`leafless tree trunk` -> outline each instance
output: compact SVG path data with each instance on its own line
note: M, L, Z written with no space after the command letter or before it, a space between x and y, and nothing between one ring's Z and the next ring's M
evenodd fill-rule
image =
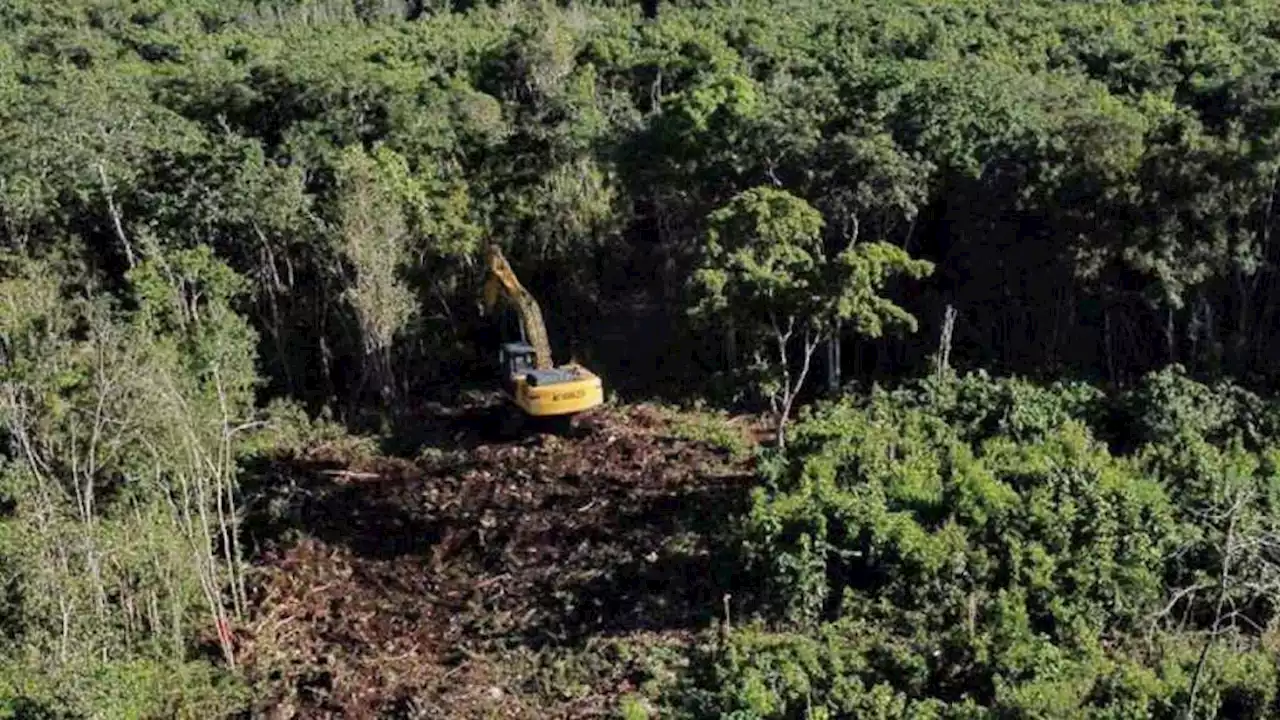
M106 198L115 233L124 251L130 268L134 268L136 264L136 258L131 244L124 230L121 214L115 202L114 196L103 163L97 162L96 168L104 194Z
M186 541L225 660L230 667L236 667L234 647L229 632L232 619L242 617L245 605L243 575L236 537L236 499L233 485L234 461L231 451L231 438L239 429L231 425L225 394L216 370L214 375L220 403L219 416L211 419L217 424L213 430L202 433L199 423L206 421L195 408L190 407L172 378L166 376L162 380L165 392L171 404L170 414L178 425L173 442L179 445L185 462L174 471L178 487L170 486L169 495L173 519ZM156 448L157 465L162 464ZM230 595L230 608L225 598Z
M732 371L736 369L738 356L737 347L737 334L735 325L730 318L726 324L724 349L726 366L728 370Z
M841 335L842 323L837 319L831 336L827 341L827 366L828 370L827 387L828 391L834 394L840 391L842 377L841 342Z
M1188 720L1193 718L1198 694L1202 681L1205 666L1209 653L1219 634L1229 587L1230 572L1236 549L1236 524L1239 510L1246 500L1246 495L1242 492L1228 512L1228 525L1219 578L1215 614L1209 635L1206 639L1201 651L1193 677L1184 718Z
M1191 614L1197 594L1214 589L1212 620L1200 652L1192 678L1186 705L1180 716L1185 720L1194 718L1207 672L1209 657L1222 636L1243 627L1257 633L1264 631L1249 616L1247 610L1259 598L1273 604L1280 594L1280 538L1273 529L1273 521L1252 505L1258 495L1252 486L1239 486L1230 491L1224 503L1216 503L1219 511L1203 513L1202 523L1207 527L1219 527L1225 523L1222 539L1215 547L1221 564L1215 581L1205 580L1174 592L1169 602L1157 615L1161 617L1169 615L1179 603L1185 604L1187 616Z
M823 339L823 334L816 334L807 327L804 332L802 353L802 368L793 383L790 369L788 347L795 330L795 316L788 317L785 331L774 314L770 312L770 319L776 342L782 380L782 385L770 400L776 419L777 446L781 449L785 449L786 441L786 427L796 398L806 379L811 367L813 356Z
M938 354L936 361L935 373L940 381L950 369L950 355L952 344L952 338L956 316L956 312L953 306L948 303L945 308L939 344Z

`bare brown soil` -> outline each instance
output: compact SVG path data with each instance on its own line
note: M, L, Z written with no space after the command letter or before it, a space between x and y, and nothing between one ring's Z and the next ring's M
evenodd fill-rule
M579 419L572 434L487 443L481 414L423 420L440 429L438 446L412 460L381 457L352 459L322 448L263 467L250 540L259 546L252 623L238 632L243 662L260 690L263 716L283 718L471 717L574 718L614 715L619 697L654 676L654 657L674 657L721 613L732 583L725 523L742 508L749 482L748 469L711 445L671 436L659 411L643 407L602 410Z

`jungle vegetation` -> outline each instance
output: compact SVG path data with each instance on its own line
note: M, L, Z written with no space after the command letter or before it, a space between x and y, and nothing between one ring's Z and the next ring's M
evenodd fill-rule
M761 449L749 511L736 521L742 575L755 581L759 603L626 712L733 718L1270 717L1279 712L1280 410L1271 387L1280 375L1280 219L1280 15L1269 1L822 0L611 2L336 0L6 0L0 7L0 711L14 717L210 717L237 712L251 695L226 628L252 609L246 579L254 550L238 535L244 480L255 458L322 432L394 433L420 405L490 379L497 331L477 310L483 244L496 241L542 304L559 360L574 354L600 373L621 402L653 397L792 418L775 445Z

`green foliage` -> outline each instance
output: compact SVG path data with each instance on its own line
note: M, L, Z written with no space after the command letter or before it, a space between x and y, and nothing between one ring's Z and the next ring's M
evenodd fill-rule
M234 311L234 303L247 289L246 280L217 258L206 244L194 248L150 257L128 275L138 306L136 321L145 331L160 337L171 338L178 344L177 350L186 360L190 374L202 384L205 392L220 399L230 413L239 414L251 408L258 379L255 366L258 336L247 321Z
M900 324L914 330L917 322L908 312L881 295L886 282L899 274L919 279L932 270L930 262L911 259L902 249L882 242L850 244L833 259L826 256L823 216L806 201L786 191L759 186L735 195L726 205L711 214L699 264L691 279L700 301L690 312L707 324L732 322L758 343L773 346L775 367L761 373L763 392L770 397L777 418L779 443L784 445L784 431L792 404L803 384L818 343L836 332L840 322L849 320L862 336L879 338L887 325ZM792 382L788 344L801 339L801 371ZM762 353L756 349L757 365Z
M1238 439L1255 451L1273 443L1280 434L1280 416L1275 405L1229 381L1204 384L1188 376L1180 366L1173 366L1147 376L1121 402L1120 414L1133 442L1152 446L1174 445L1183 440L1203 440L1219 445Z
M353 276L345 282L344 298L355 313L364 350L362 385L370 381L384 402L396 396L396 383L391 365L391 346L416 312L413 294L401 279L402 266L407 258L408 230L404 209L406 199L420 199L421 191L409 180L407 164L393 151L380 146L371 157L358 146L350 146L343 151L337 164L337 242Z
M174 664L140 660L85 664L77 667L54 669L32 658L26 665L7 663L0 666L0 718L83 718L94 717L179 718L189 719L228 716L242 709L247 698L245 686L234 676L201 662Z
M1098 653L1072 657L1035 638L1023 638L1017 654L1031 671L1017 678L997 677L992 686L956 684L948 688L946 667L928 658L952 659L956 648L941 638L894 636L878 625L850 618L827 624L809 634L748 627L731 632L724 646L705 653L706 671L697 682L681 688L673 699L672 717L808 718L813 717L859 717L973 720L994 717L1041 718L1178 718L1199 650L1173 637L1153 638L1157 655ZM1224 648L1211 653L1208 708L1217 708L1220 716L1266 718L1274 707L1276 672L1267 652Z
M824 626L816 636L788 633L773 633L751 628L735 631L713 669L719 690L711 705L724 716L740 718L828 717L935 718L941 702L913 699L879 676L873 663L874 646L885 638L874 628L852 621Z
M707 658L714 669L681 694L707 711L763 718L829 716L1010 717L1177 717L1195 690L1197 710L1260 718L1274 711L1277 689L1273 650L1263 633L1273 622L1276 570L1268 557L1276 514L1275 450L1244 448L1250 426L1223 417L1264 411L1263 403L1229 405L1218 420L1193 424L1191 402L1224 404L1241 391L1218 391L1172 373L1158 373L1127 394L1113 399L1079 383L1040 387L1025 381L946 377L856 400L825 403L803 414L786 452L767 456L742 533L748 556L767 579L765 612L782 626L743 628ZM1153 422L1128 424L1117 446L1135 448L1131 454L1115 456L1090 427L1105 428L1134 413ZM1179 432L1153 436L1151 428L1171 423ZM1222 608L1251 608L1243 613L1223 614Z
M621 700L619 713L623 720L648 720L650 713L643 700L634 695L627 695Z
M1111 410L1110 398L1100 389L1087 383L1057 381L1047 385L1016 378L993 378L981 371L960 377L927 380L905 385L891 392L875 389L871 402L882 402L896 407L925 410L942 418L967 443L981 443L997 436L1023 442L1033 442L1044 438L1070 420L1083 422L1096 430L1104 425Z
M906 311L879 295L887 280L899 273L918 279L933 269L929 262L912 260L899 248L883 243L854 244L829 261L823 248L825 222L820 213L802 199L782 190L760 187L742 192L709 217L701 264L692 279L703 297L693 312L708 319L731 318L740 321L771 322L779 335L781 318L810 323L815 330L824 330L833 320L852 320L860 333L870 337L880 337L886 324L902 324L914 330L916 321Z
M823 288L813 287L820 272L822 216L801 199L786 192L769 188L756 188L738 195L727 205L711 215L704 250L707 259L694 276L694 281L707 295L696 311L713 318L731 315L738 317L758 317L770 314L803 315L814 299L821 300Z
M690 441L707 443L712 446L720 448L727 452L732 460L743 460L750 456L752 451L746 428L728 417L726 413L699 407L679 410L664 408L665 422L675 436Z
M905 612L999 596L1002 592L1024 587L1030 622L1068 642L1075 629L1099 632L1119 624L1128 628L1159 599L1158 563L1176 537L1170 509L1158 487L1110 457L1081 424L1068 419L1033 445L998 436L972 447L933 415L874 402L864 410L838 406L796 428L792 448L796 460L773 481L776 491L758 490L751 520L772 567L790 569L779 592L788 599L791 615L811 621L838 602L845 587L871 587ZM1133 607L1121 617L1107 610L1108 599L1122 593ZM1143 544L1130 545L1121 529L1137 529Z
M324 412L318 417L312 417L298 403L283 399L274 399L260 413L262 425L253 432L246 435L244 449L246 455L278 455L299 454L309 449L324 446L344 445L348 451L341 453L342 457L371 457L377 445L372 438L359 438L352 435L348 428L334 421L330 412Z

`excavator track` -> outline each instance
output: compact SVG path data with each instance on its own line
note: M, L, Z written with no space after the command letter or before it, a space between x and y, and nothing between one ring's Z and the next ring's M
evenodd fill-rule
M575 437L583 434L575 424L573 415L543 416L530 416L516 405L508 401L504 401L494 408L490 423L492 434L496 439L503 441L514 441L537 435L550 435L560 437Z

